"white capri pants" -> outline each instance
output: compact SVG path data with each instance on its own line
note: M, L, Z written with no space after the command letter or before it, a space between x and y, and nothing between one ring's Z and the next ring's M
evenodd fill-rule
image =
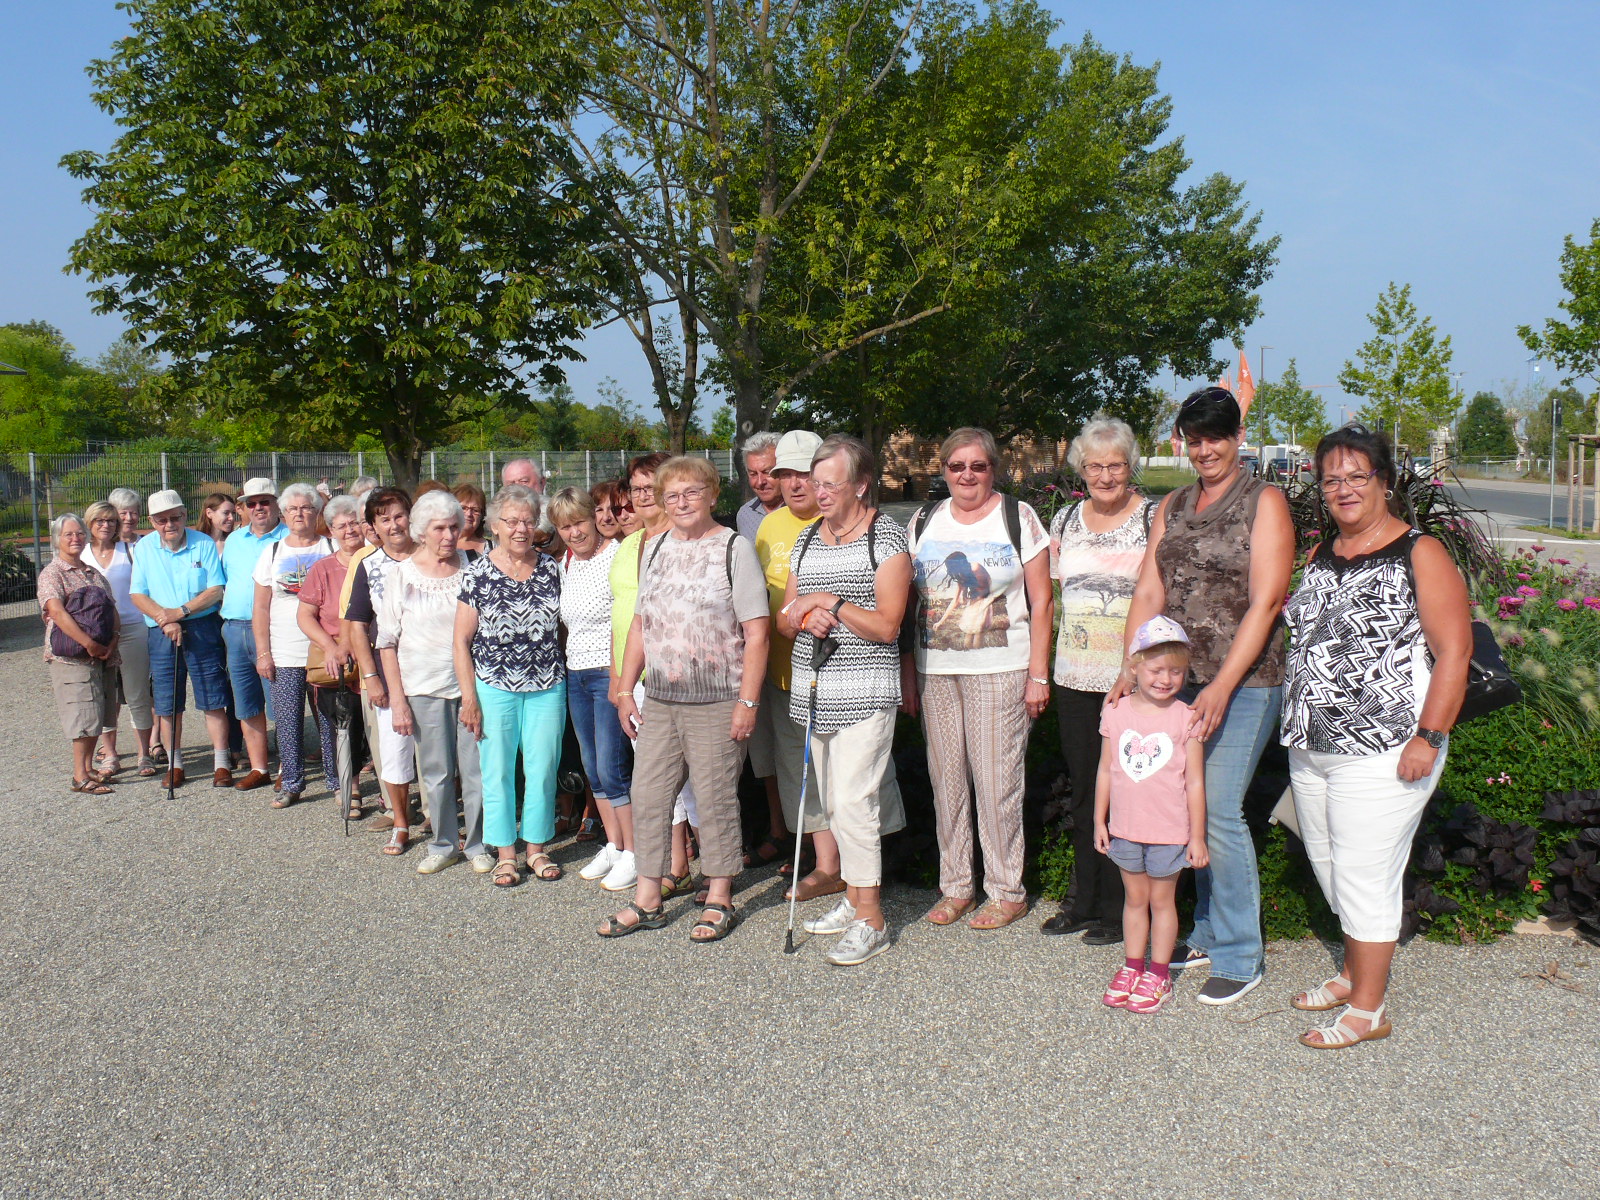
M842 878L853 887L877 887L882 881L880 787L892 749L896 710L888 707L845 728L827 733L812 734L812 769L824 788L828 824L838 844Z
M415 742L412 735L398 733L393 727L392 708L373 706L379 738L378 762L380 778L385 784L398 785L409 784L417 777L415 769ZM428 802L427 795L422 795L424 805Z
M1444 768L1448 745L1438 753L1432 774L1411 784L1401 781L1396 773L1404 745L1379 754L1351 755L1290 749L1290 777L1301 838L1321 889L1347 937L1364 942L1394 942L1400 934L1403 904L1402 881L1419 821Z

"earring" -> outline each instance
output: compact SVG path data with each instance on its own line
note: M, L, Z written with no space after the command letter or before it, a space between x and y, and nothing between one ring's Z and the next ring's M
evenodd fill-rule
M858 500L863 500L865 495L864 491L856 494Z
M1393 499L1394 494L1393 488L1385 490L1385 499L1388 500Z

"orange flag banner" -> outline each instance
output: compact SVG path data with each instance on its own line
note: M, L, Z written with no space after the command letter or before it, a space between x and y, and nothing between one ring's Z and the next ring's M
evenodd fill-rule
M1181 437L1175 429L1171 436L1171 442L1172 452L1174 456L1181 456L1183 443Z
M1244 352L1241 348L1239 363L1239 383L1236 395L1240 405L1241 419L1246 414L1253 400L1256 390L1255 384Z

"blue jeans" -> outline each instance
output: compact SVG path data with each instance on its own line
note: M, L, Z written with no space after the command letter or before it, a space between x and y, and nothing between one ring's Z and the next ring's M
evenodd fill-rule
M251 719L266 710L266 698L263 678L256 671L256 646L251 622L247 620L225 620L223 624L223 639L226 645L227 667L233 702L233 716L239 720Z
M525 692L505 691L478 678L476 691L482 719L482 740L477 744L482 780L484 841L497 847L514 847L519 833L516 817L515 773L519 749L522 756L524 783L521 836L526 843L541 845L553 840L557 773L566 718L566 682L559 682L549 689Z
M204 712L225 711L228 697L220 619L214 613L184 620L181 652L159 628L145 626L152 679L154 713L159 716L170 717L185 710L185 679L192 684L197 708ZM169 754L178 748L168 746Z
M596 797L607 799L614 808L631 804L631 762L626 735L622 731L615 707L609 701L609 669L602 667L582 670L569 670L567 677L567 701L589 786Z
M1210 974L1230 980L1247 981L1261 974L1264 966L1260 914L1260 886L1254 845L1242 813L1243 799L1262 754L1277 724L1281 702L1281 687L1241 687L1235 691L1223 720L1204 749L1209 867L1195 872L1196 898L1194 927L1186 941L1211 955ZM1198 690L1188 687L1181 696L1190 702Z

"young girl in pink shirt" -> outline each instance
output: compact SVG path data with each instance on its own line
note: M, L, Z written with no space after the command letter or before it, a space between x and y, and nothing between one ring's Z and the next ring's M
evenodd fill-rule
M1158 1011L1172 994L1170 962L1179 929L1175 898L1178 876L1185 865L1202 868L1210 861L1205 836L1204 749L1201 739L1189 737L1194 711L1177 697L1186 680L1190 641L1181 626L1159 615L1139 626L1130 648L1136 689L1102 712L1100 732L1103 739L1096 793L1094 845L1120 868L1125 890L1123 922L1126 958L1103 996L1103 1004L1143 1014Z

